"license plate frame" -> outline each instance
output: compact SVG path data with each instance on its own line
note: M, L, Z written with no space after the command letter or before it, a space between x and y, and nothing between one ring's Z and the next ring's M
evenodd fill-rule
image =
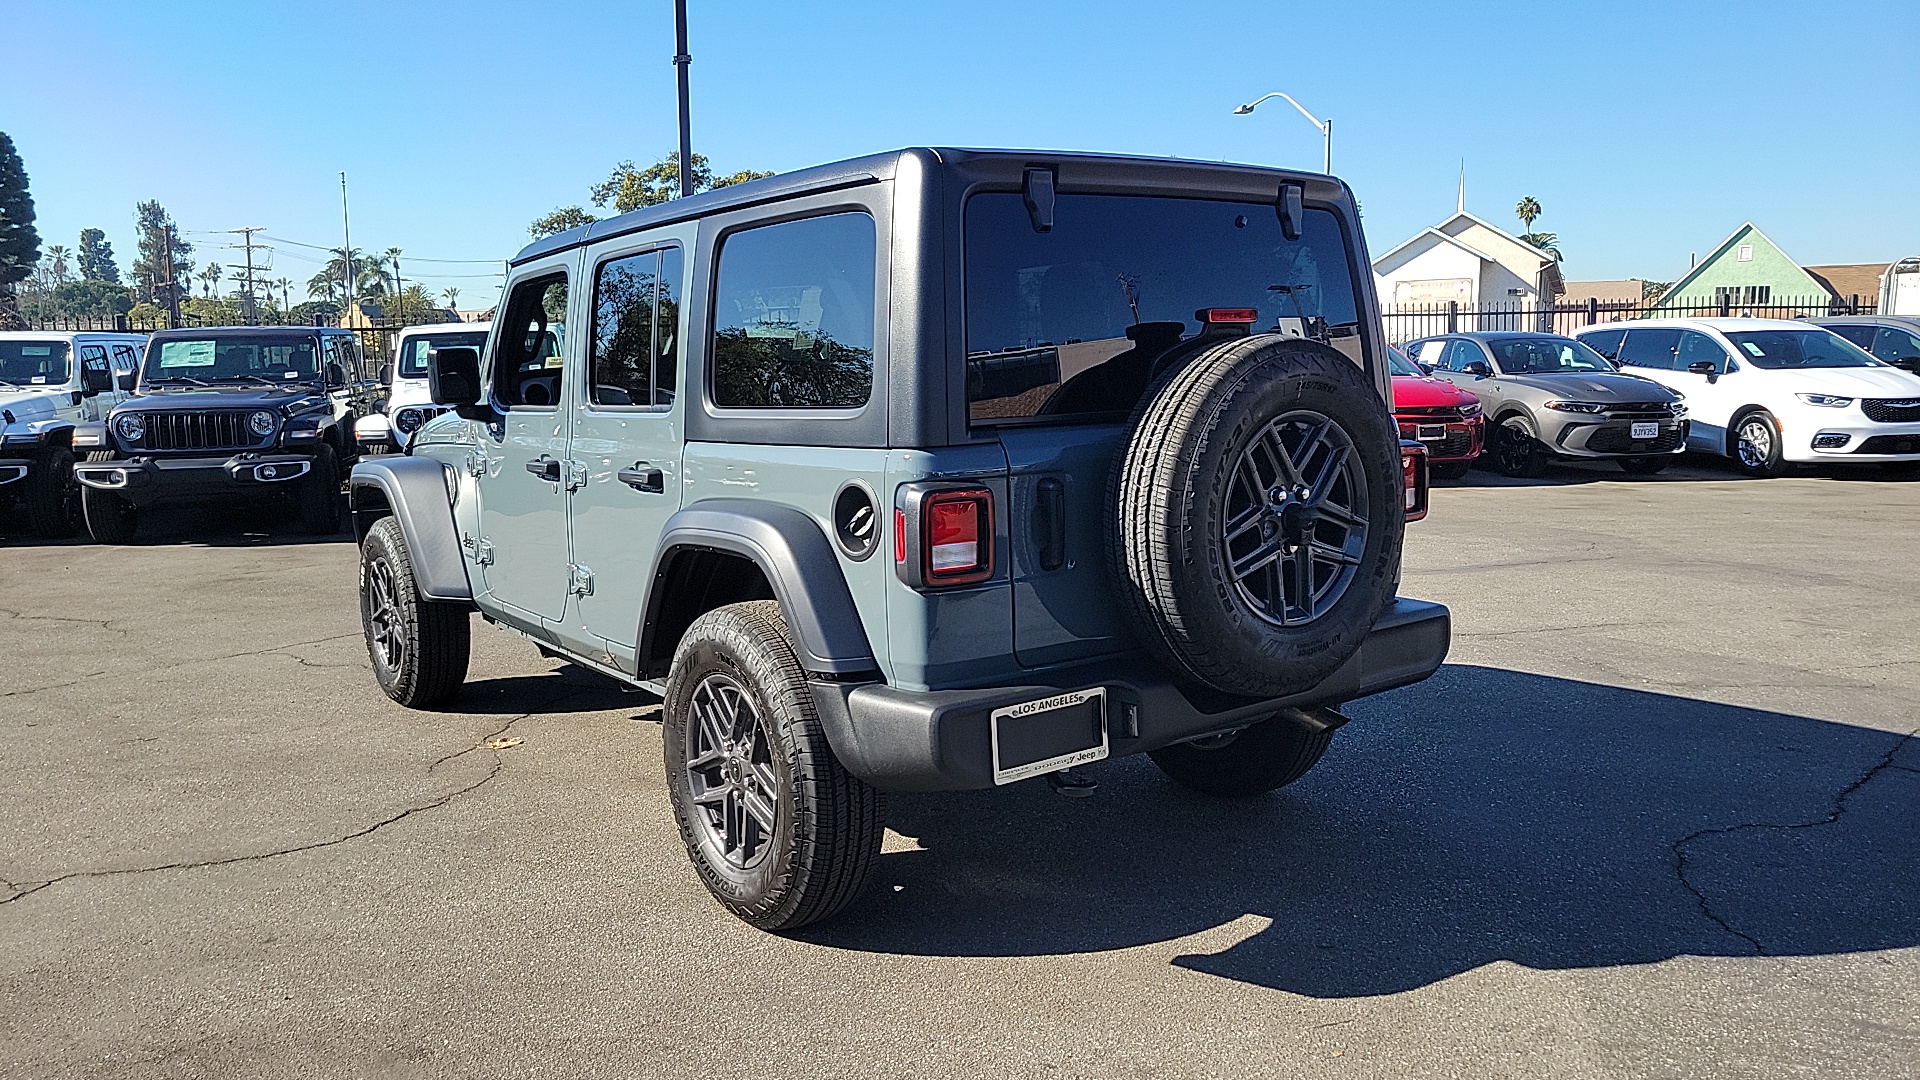
M1424 442L1431 442L1444 441L1447 435L1446 424L1423 424L1417 426L1417 440Z
M1105 759L1110 754L1110 738L1107 720L1107 688L1097 687L1086 690L1071 691L995 709L989 716L994 785L1005 785L1066 768ZM1014 753L1002 735L1014 733L1014 725L1024 722L1054 723L1061 729L1050 734L1072 738L1074 726L1088 722L1086 717L1072 715L1091 705L1091 727L1086 731L1098 730L1098 743L1063 747L1059 752L1034 759L1007 763L1010 758L1028 756ZM1021 736L1032 735L1032 731L1022 731Z
M1635 422L1630 425L1630 438L1634 440L1646 440L1659 438L1659 424L1655 422Z

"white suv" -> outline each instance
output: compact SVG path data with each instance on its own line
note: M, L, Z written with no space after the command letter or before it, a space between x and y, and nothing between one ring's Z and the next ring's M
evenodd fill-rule
M432 403L427 379L427 357L430 350L458 346L483 350L489 328L489 324L456 322L407 327L398 333L393 352L395 359L388 377L389 389L384 416L367 416L356 424L355 437L365 448L382 449L388 444L404 450L415 431L446 409Z
M145 341L143 335L62 331L0 331L0 508L24 501L33 531L44 539L70 536L77 524L72 476L77 444L75 438L77 425L98 422L131 391Z
M1585 328L1574 336L1619 365L1685 394L1691 420L1689 447L1730 457L1756 475L1777 475L1789 462L1878 463L1906 467L1920 465L1920 377L1884 363L1836 334L1808 322L1745 318L1685 318L1632 321Z

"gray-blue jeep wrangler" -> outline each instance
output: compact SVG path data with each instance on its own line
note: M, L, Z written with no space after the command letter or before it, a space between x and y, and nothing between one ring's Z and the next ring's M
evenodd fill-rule
M1342 702L1427 678L1448 650L1447 609L1396 597L1404 521L1424 511L1424 464L1396 438L1385 349L1354 198L1338 179L1254 167L1078 154L909 149L760 180L647 208L535 242L515 257L485 350L441 348L428 361L434 401L452 410L420 429L406 454L361 461L349 484L362 549L361 606L373 670L391 698L417 708L449 701L465 680L471 611L576 664L661 696L668 790L688 851L711 893L750 924L780 931L829 917L854 899L874 866L884 834L884 792L984 788L1044 775L1071 794L1092 784L1074 766L1143 751L1178 784L1220 796L1264 793L1301 777L1327 749Z

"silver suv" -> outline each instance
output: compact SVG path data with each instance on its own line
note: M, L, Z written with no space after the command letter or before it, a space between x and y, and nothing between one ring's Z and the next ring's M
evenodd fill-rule
M1178 783L1217 795L1252 795L1292 782L1319 760L1342 717L1334 705L1425 678L1443 661L1450 633L1446 608L1395 597L1405 516L1423 508L1419 449L1404 457L1387 407L1388 361L1351 192L1336 179L1247 167L1086 155L913 149L829 165L666 203L536 242L515 257L485 350L441 348L428 361L433 401L452 410L422 426L405 453L361 462L349 482L362 549L362 611L375 677L398 702L427 707L457 695L467 666L470 610L581 666L662 696L667 786L691 860L713 895L754 926L787 930L834 914L858 893L882 844L885 792L994 787L1044 775L1069 794L1092 786L1073 766L1145 752Z

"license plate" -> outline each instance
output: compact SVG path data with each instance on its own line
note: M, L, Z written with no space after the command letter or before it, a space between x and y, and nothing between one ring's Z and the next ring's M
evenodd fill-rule
M1659 426L1657 422L1650 422L1646 423L1631 423L1630 437L1636 440L1657 438L1659 433Z
M1106 688L1096 688L1052 696L995 710L990 717L995 785L1002 785L1109 757L1109 745L1105 716Z
M1443 441L1446 437L1446 425L1419 425L1417 431L1417 438L1421 441Z

